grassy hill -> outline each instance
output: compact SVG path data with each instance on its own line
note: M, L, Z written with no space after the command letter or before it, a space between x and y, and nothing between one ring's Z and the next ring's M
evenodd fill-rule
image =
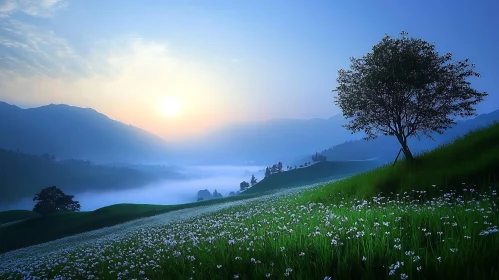
M429 196L435 196L461 185L460 192L464 189L487 190L490 186L499 183L499 123L497 122L489 126L472 131L462 137L458 137L450 145L442 145L432 151L417 155L415 163L411 164L400 160L394 167L390 164L371 171L353 176L339 182L331 184L313 193L309 193L304 199L319 202L333 200L341 196L353 197L357 199L371 198L381 192L388 196L416 190L425 190Z
M242 274L242 279L259 279L269 271L274 275L291 272L292 279L413 279L495 279L499 272L499 218L497 204L499 157L499 123L487 128L473 132L449 145L418 156L415 163L400 162L394 166L389 165L292 196L259 201L214 213L209 219L195 219L163 226L159 229L139 231L108 243L104 252L102 244L88 245L84 250L50 257L50 266L40 265L39 259L28 267L16 260L10 272L0 273L0 278L21 278L19 271L33 271L31 275L54 277L63 271L65 275L81 275L80 267L91 267L97 260L95 256L108 255L111 260L92 272L101 279L116 278L117 274L114 263L131 261L130 256L120 252L133 250L135 264L152 258L160 264L150 268L125 267L132 277L149 276L180 279L195 275L197 279L227 279ZM171 206L121 204L102 208L92 212L62 213L27 220L0 228L0 253L85 231L173 210L246 198L249 193L237 197ZM301 180L300 175L323 174L335 163L325 163L314 168L304 168L293 173L279 174L284 181ZM165 233L177 243L167 243L179 252L164 251L160 256L154 253L165 244ZM268 191L269 181L252 192ZM184 238L192 229L196 229L196 238ZM78 263L65 263L68 257L78 257ZM247 263L252 257L258 268L250 269L255 265ZM234 261L234 255L245 261ZM142 250L152 243L154 248Z
M369 170L377 166L377 162L373 161L327 161L325 162L319 162L307 167L295 169L275 174L263 179L255 185L244 192L246 194L255 194L264 191L274 190L300 186L348 176L352 174Z
M257 195L242 195L238 196L176 205L121 204L108 206L91 211L75 212L60 212L45 216L41 216L31 211L20 210L0 212L0 221L10 222L25 219L25 220L2 227L0 225L0 254L9 251L58 239L80 233L111 226L140 218L148 217L177 210L220 203L240 200L254 197Z
M6 211L0 212L0 225L9 223L21 220L39 217L40 216L36 213L32 211L26 210L8 210L10 211Z
M305 192L293 201L307 205L312 202L328 204L351 200L351 201L370 200L381 192L386 196L394 196L408 192L408 196L422 196L413 190L426 190L425 197L429 198L441 195L451 189L463 192L464 188L487 191L493 185L499 183L499 122L489 127L472 132L448 145L440 147L434 151L417 156L414 165L403 162L374 169L322 187ZM321 176L325 179L347 173L351 173L369 166L358 166L359 162L352 162L351 166L343 162L325 162L310 167L277 174L263 180L240 196L180 205L167 206L123 204L106 207L91 212L71 213L63 213L27 220L4 227L0 227L0 253L56 239L86 231L113 225L138 218L150 216L179 209L243 199L260 195L272 190L288 187L315 180L314 176Z

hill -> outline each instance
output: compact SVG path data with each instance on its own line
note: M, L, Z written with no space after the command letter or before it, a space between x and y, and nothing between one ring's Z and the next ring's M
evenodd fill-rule
M178 205L159 205L137 204L118 204L105 207L93 211L73 212L61 212L45 216L41 216L31 211L8 211L0 212L0 220L12 222L20 219L24 220L5 226L0 226L0 254L9 251L54 240L68 236L114 225L137 219L156 215L172 211L200 206L211 205L224 202L236 201L250 198L256 195L241 195L240 196L217 199Z
M263 122L232 124L213 131L197 138L186 141L178 146L184 155L196 160L197 164L211 163L216 164L265 164L278 161L289 162L301 155L306 155L313 151L349 140L359 139L364 135L360 134L353 135L341 126L347 121L340 114L327 119L310 119L306 120L294 119L274 119Z
M0 149L0 203L10 202L27 197L31 197L43 188L54 185L63 187L64 191L68 193L79 193L85 191L103 189L121 189L129 187L137 187L158 179L180 179L186 177L173 171L170 171L166 168L149 168L143 167L139 170L134 168L96 165L88 161L76 160L71 160L57 161L45 156L39 156L24 154L19 152Z
M434 151L417 156L416 164L409 164L403 161L394 166L390 165L366 172L305 192L293 201L301 205L313 205L313 203L329 203L353 201L371 200L381 192L386 196L408 193L403 197L421 196L421 193L413 190L426 190L428 198L440 195L451 189L457 189L461 192L472 185L475 190L489 190L490 184L499 183L497 171L499 167L499 123L486 128L474 131L448 145L439 147ZM292 184L291 180L301 180L300 176L304 176L309 180L313 180L309 175L329 176L331 171L342 168L346 171L352 171L351 167L343 163L325 162L308 167L278 174L265 179L241 195L226 198L172 206L122 204L105 207L91 212L63 213L29 219L0 228L0 253L40 243L91 230L109 226L139 218L175 210L203 205L207 205L249 198L264 194L274 189L282 188L286 184L276 185L272 184L270 179ZM9 211L10 213L0 212L0 217L16 216L20 214Z
M387 195L401 194L405 192L410 192L416 189L427 192L427 196L433 197L457 188L460 193L465 189L470 189L487 191L491 185L499 183L499 142L499 122L492 125L474 130L446 145L442 145L431 151L422 153L417 156L415 163L411 164L405 161L399 161L396 165L389 164L371 171L353 176L339 182L329 185L314 193L303 197L316 202L335 199L335 195L352 197L358 199L365 199L375 196L380 193Z
M100 163L107 162L127 162L143 160L167 160L170 152L165 143L160 137L141 129L113 120L102 114L92 109L63 105L48 105L35 108L23 109L0 101L0 148L11 150L20 150L29 154L39 154L48 153L53 154L60 158L66 158L85 159Z
M359 160L376 158L380 162L393 162L400 149L400 145L396 138L392 136L380 136L379 138L367 141L363 140L351 140L334 146L320 153L326 156L330 160ZM444 134L433 133L432 136L435 140L423 137L420 141L416 138L410 138L408 141L409 146L414 154L421 153L435 148L441 145L452 142L456 137L460 137L473 130L490 125L495 121L499 121L499 110L486 114L482 114L472 119L460 121L450 129L446 130Z
M244 194L254 194L272 190L281 189L305 185L348 176L359 172L363 172L375 167L379 164L374 161L328 161L324 162L319 162L307 167L294 169L289 171L285 171L281 173L277 173L263 179L255 185L244 192Z

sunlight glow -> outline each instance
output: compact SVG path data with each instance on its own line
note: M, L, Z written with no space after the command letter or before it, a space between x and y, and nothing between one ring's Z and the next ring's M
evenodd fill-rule
M158 108L160 112L163 116L171 118L172 117L177 117L182 111L183 104L182 103L178 98L167 98L163 100L158 104Z

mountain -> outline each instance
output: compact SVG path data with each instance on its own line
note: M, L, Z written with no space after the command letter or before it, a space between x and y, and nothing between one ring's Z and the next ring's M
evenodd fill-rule
M48 153L53 154L58 158L65 158L84 159L99 163L164 160L168 158L169 152L163 139L142 129L113 120L93 109L76 107L67 105L58 105L52 104L35 108L23 109L0 101L0 148L11 150L18 150L30 154L37 154Z
M395 136L379 136L379 138L370 141L360 140L354 140L345 142L322 151L322 154L326 156L328 160L358 160L371 159L375 158L379 161L384 163L394 161L401 147ZM408 143L410 150L415 154L433 149L440 145L446 144L452 141L457 137L460 137L473 130L490 125L495 121L499 121L499 109L490 113L480 115L472 119L458 121L453 127L447 130L441 135L437 133L431 134L434 140L424 137L419 140L416 138L409 138ZM314 150L310 150L311 155Z
M219 164L248 164L265 165L279 161L288 162L302 156L308 155L310 151L321 150L325 147L341 143L345 141L363 138L362 134L353 135L341 126L347 121L340 114L327 119L311 119L307 120L293 119L274 119L264 122L246 123L229 125L191 141L186 141L179 149L183 150L185 155L193 159L196 154L196 164L203 164L209 162Z

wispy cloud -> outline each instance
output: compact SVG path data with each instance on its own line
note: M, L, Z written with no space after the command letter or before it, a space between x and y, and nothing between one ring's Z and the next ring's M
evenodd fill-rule
M55 35L52 31L44 30L32 25L10 18L0 18L0 72L9 71L13 71L23 75L42 75L51 77L65 75L70 76L79 75L89 72L89 67L85 60L78 56L67 41Z
M67 5L67 1L63 0L0 0L0 17L4 18L8 17L12 14L19 12L32 16L37 17L49 17L53 15L53 13L59 9L63 8Z
M0 0L0 75L5 76L11 74L27 76L38 75L49 77L70 76L76 76L89 72L89 67L85 60L78 56L67 41L59 37L53 32L17 19L17 14L24 14L36 18L45 18L53 16L55 12L66 6L67 0Z

